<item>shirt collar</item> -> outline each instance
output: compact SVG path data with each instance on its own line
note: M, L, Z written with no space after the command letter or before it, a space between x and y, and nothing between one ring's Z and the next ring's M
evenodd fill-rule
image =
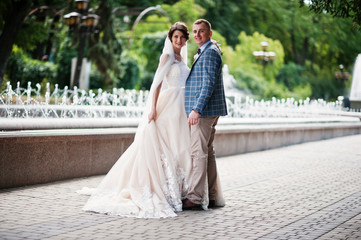
M202 53L203 51L211 42L211 40L208 41L201 46L200 49Z

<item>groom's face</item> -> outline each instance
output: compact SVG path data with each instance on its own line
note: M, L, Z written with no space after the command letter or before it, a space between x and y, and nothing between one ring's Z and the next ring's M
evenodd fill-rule
M210 40L212 35L212 31L211 30L207 28L206 24L202 23L200 24L194 24L193 27L193 37L198 46L201 47L202 45Z

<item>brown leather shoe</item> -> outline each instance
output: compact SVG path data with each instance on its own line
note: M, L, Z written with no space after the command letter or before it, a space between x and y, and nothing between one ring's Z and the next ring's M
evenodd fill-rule
M202 210L202 208L201 204L196 204L192 202L188 199L186 199L182 201L183 204L182 209L185 210Z

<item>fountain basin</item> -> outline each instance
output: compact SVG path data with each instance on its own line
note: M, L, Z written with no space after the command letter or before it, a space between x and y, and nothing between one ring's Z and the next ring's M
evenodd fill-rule
M15 130L34 130L57 129L76 129L99 128L118 128L131 127L136 128L139 123L139 118L119 118L121 119L114 118L62 118L51 119L39 118L0 118L0 129L4 131Z
M124 128L126 127L135 128L139 125L140 118L54 118L50 119L44 118L0 118L0 130L4 131L19 130L34 130L57 129L77 129L110 128ZM220 118L218 125L255 125L284 124L298 124L315 123L358 122L361 117L361 113L351 112L344 112L339 115L327 115L315 117L293 118L234 118L224 117Z
M0 188L7 188L44 183L80 177L84 177L107 173L116 161L132 142L136 131L137 121L132 122L130 127L118 119L112 119L121 123L123 127L84 128L84 125L74 128L19 130L0 131ZM289 145L361 133L361 123L357 117L351 117L341 118L318 119L282 119L239 119L221 118L218 125L214 144L217 156L223 156L270 149ZM101 119L93 119L92 125ZM76 122L84 119L71 119Z
M355 110L357 111L361 111L361 100L350 100L350 108Z
M130 107L124 106L107 106L101 105L97 106L87 105L0 105L0 118L35 118L39 119L76 118L125 118L140 117L145 108L139 107L134 106Z

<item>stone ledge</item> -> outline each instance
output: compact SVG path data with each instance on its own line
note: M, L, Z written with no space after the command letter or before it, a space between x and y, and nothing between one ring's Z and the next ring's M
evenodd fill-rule
M137 127L140 120L139 118L55 118L51 119L43 118L0 118L0 128L4 131L27 130L35 130L58 129L64 130L65 129L103 128L116 128ZM219 120L218 125L251 125L290 124L321 123L360 122L361 117L361 113L342 112L345 115L327 115L315 117L295 118L237 118L221 117Z
M217 130L215 141L216 151L217 156L223 156L239 154L248 152L259 151L301 143L351 135L361 134L361 122L356 123L341 123L309 124L279 125L257 126L252 125L247 127L228 126L226 127L220 126Z
M123 127L123 128L64 129L42 130L6 131L0 132L0 188L6 188L57 181L106 173L133 141L136 128ZM220 124L217 128L216 137L214 142L217 156L224 156L269 149L295 144L361 133L361 122L355 122L288 124L272 124L254 125L240 124L232 125Z

